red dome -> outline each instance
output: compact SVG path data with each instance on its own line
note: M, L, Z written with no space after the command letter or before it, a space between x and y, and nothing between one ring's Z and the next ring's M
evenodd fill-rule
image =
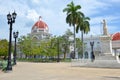
M119 40L120 40L120 32L118 32L112 35L112 41Z
M44 22L40 20L38 21L33 25L32 29L36 28L35 27L40 29L44 29L48 28L47 24Z

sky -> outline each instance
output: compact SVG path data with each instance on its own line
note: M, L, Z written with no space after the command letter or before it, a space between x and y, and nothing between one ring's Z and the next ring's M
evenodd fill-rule
M63 9L72 1L73 1L75 5L81 5L81 7L80 11L84 13L85 15L91 19L90 22L90 32L87 34L89 35L91 34L98 35L102 33L102 25L101 23L103 19L105 19L107 23L109 33L112 34L116 32L120 32L120 0L0 0L0 39L9 39L9 26L7 23L7 16L6 16L9 12L12 13L15 11L17 14L17 16L14 24L13 25L13 31L19 31L19 37L25 35L26 35L29 33L31 33L31 29L34 24L39 20L39 16L42 16L42 20L48 25L49 29L49 33L53 34L51 35L56 35L58 36L64 34L67 29L71 29L71 31L73 31L73 27L68 25L65 20L66 18L66 13L63 13ZM79 37L80 35L80 31L77 35Z

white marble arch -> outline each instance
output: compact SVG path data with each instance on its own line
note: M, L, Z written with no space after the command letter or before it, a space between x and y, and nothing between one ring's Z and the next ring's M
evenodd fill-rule
M34 35L33 37L32 35L32 40L38 40L40 38L38 36Z

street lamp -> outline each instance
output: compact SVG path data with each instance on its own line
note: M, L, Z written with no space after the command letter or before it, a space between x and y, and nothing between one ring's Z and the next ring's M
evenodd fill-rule
M7 14L8 24L10 24L10 28L9 39L9 44L8 57L8 61L6 70L12 70L11 59L11 47L12 35L12 24L16 22L15 21L17 14L16 15L15 11L11 14L13 15L9 14L11 13Z
M17 31L18 32L13 32L13 37L15 38L14 49L14 56L13 54L14 58L13 56L14 65L16 65L16 40L18 36L19 32Z
M92 62L95 58L93 50L94 42L94 41L92 42L90 42L91 48L91 56Z

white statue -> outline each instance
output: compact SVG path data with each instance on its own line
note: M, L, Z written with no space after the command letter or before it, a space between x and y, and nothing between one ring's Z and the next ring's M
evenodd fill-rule
M103 35L105 35L109 36L107 25L105 19L103 19L103 24L102 22L103 26Z

